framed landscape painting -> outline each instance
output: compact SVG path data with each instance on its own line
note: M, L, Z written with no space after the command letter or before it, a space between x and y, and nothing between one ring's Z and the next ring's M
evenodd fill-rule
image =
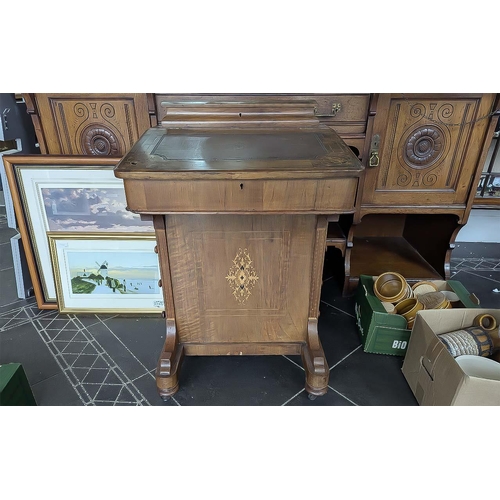
M120 161L116 158L60 157L34 155L25 157L10 157L5 164L10 184L14 185L17 201L17 217L23 219L19 223L23 244L31 243L25 251L27 257L33 260L30 272L33 281L38 303L56 304L56 289L53 276L47 237L47 232L101 233L154 233L152 222L141 220L140 216L127 210L123 181L114 176L113 167Z
M59 309L61 313L74 313L78 312L93 313L161 313L164 308L163 296L159 284L160 275L158 257L154 250L156 243L154 235L131 235L127 234L111 235L97 235L90 233L79 233L48 232L48 238L54 273Z

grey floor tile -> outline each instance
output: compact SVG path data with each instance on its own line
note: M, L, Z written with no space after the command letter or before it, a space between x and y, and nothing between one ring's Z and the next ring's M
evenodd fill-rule
M75 320L74 320L77 325L81 327L89 327L96 324L102 322L97 314L87 314L83 315L81 314L77 314L79 315L74 315Z
M2 227L1 226L0 235L0 252L5 252L2 248L2 244L6 244L3 246L9 250L7 251L11 251L10 243L10 239L18 233L15 229L10 228L6 225Z
M0 313L0 332L13 328L21 324L31 322L29 311L27 311L25 307L17 307L5 312Z
M122 369L126 376L132 380L141 376L148 372L153 367L147 368L121 340L114 332L109 329L107 325L101 322L89 327L89 332L106 352L109 357L115 363Z
M61 372L33 385L32 390L38 406L82 406L83 403L63 372Z
M0 363L21 363L26 373L29 383L33 385L41 381L49 378L61 372L60 367L39 335L33 324L30 322L24 324L0 333Z
M10 314L14 310L24 307L31 308L32 306L36 306L36 301L34 297L30 297L27 299L19 299L16 292L16 298L11 302L6 302L2 301L0 296L0 317L6 314ZM39 311L37 307L38 312ZM15 280L14 283L15 285Z
M2 291L0 295L0 306L17 302L19 299L17 292L17 287L15 279L14 268L0 270L0 277L1 289Z
M8 243L0 243L0 270L11 269L13 268L13 260L10 242Z
M331 370L329 385L336 390L358 405L375 406L413 406L417 403L401 371L403 358L395 356L365 353L362 349L360 348Z
M160 317L153 318L149 317L140 318L134 317L115 317L105 321L106 325L114 334L149 371L155 369L164 344L166 328L164 319Z
M474 293L480 301L480 307L500 309L500 292L494 292L495 289L500 291L500 271L482 271L462 270L453 277L453 279L460 281L470 293Z
M122 385L102 385L96 394L94 400L94 402L102 401L106 401L115 402L121 394L123 387ZM130 396L125 401L136 403L131 393L126 389L125 390Z
M354 313L355 296L343 297L341 286L336 280L332 278L323 282L321 294L321 300L326 303L343 311L350 315L354 316L355 312Z
M495 258L500 260L500 244L496 243L485 243L463 242L457 242L453 251L452 252L452 259L481 257L486 258Z
M73 355L72 357L68 359L68 356L64 356L66 360L71 367L76 368L87 368L89 369L94 367L98 358L98 354L88 355L82 354L78 356Z
M361 342L357 330L355 318L336 308L322 302L320 305L319 330L319 336L327 359L328 367L332 367L359 346Z
M174 396L180 405L201 406L207 405L218 406L272 406L281 405L290 399L304 387L305 381L305 372L282 356L234 356L222 357L185 357L179 379L180 389Z
M75 368L73 371L81 381L82 383L89 384L103 384L109 372L109 369L93 369L87 370L86 374L82 379L78 376L79 372Z

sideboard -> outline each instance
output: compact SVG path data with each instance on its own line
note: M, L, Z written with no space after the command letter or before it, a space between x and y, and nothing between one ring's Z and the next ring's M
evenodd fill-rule
M161 122L185 129L195 126L204 108L219 103L233 103L234 114L247 103L262 102L278 116L281 125L286 125L289 103L310 103L315 118L335 131L358 157L365 168L360 178L353 209L328 222L326 245L337 253L343 270L343 294L350 295L355 289L361 274L377 275L389 270L401 273L410 281L429 279L448 279L450 275L450 259L457 235L468 219L481 173L500 112L500 94L484 93L452 94L165 94L36 94L23 94L33 121L42 154L99 155L123 157L149 128L158 127ZM223 116L218 116L210 126L228 126ZM197 107L197 118L184 110ZM242 124L248 117L240 110Z

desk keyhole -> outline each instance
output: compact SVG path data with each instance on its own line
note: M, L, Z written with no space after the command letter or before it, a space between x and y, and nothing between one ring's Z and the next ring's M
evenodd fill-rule
M240 189L243 189L243 183L240 183Z
M239 113L239 117L242 117L242 113Z

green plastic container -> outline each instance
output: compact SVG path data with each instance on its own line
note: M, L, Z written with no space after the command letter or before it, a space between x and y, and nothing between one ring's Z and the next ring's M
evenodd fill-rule
M36 403L24 370L21 364L17 363L0 365L0 406L36 406Z
M406 319L400 315L387 313L381 302L375 295L373 291L373 276L361 275L356 293L355 311L358 329L360 334L364 351L369 353L405 356L411 331L407 329ZM459 281L449 280L447 281L434 281L439 290L447 290L455 292L460 300L458 307L462 308L476 308L480 305L477 297L469 292Z

